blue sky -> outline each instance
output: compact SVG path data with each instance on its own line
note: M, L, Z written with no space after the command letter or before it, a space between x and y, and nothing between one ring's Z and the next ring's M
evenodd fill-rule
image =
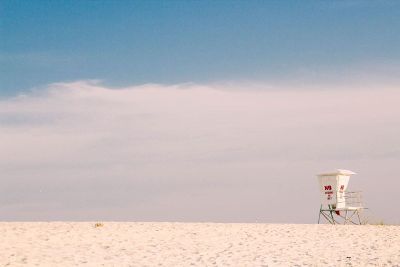
M203 83L221 81L253 80L260 81L285 82L303 79L312 82L331 82L339 80L350 69L357 69L361 72L373 72L388 78L388 67L397 73L400 60L400 3L396 1L0 1L0 95L11 95L54 82L93 79L99 79L111 86L117 86L150 83L172 84L190 82Z

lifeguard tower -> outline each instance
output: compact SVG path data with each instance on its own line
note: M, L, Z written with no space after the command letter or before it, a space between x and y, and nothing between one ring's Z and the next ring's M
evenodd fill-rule
M362 223L360 215L363 209L361 198L361 192L353 192L347 191L347 189L350 177L356 173L348 170L337 169L336 171L321 174L317 175L319 183L320 190L322 194L321 203L319 214L318 223L319 224L321 220L321 215L328 223L335 224L352 224L361 225Z

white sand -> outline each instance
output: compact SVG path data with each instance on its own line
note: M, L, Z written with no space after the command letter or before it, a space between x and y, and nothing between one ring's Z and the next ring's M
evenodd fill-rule
M68 266L75 265L100 266L267 266L400 266L400 226L345 226L311 225L259 224L172 223L131 223L105 222L103 227L95 228L92 222L62 222L40 223L2 222L0 226L0 266Z

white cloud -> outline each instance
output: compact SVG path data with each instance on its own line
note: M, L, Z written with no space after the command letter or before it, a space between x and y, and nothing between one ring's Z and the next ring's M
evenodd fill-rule
M387 209L400 201L395 188L399 186L400 126L400 91L388 88L357 90L315 90L288 88L273 90L270 86L243 83L239 85L225 84L204 85L188 84L166 86L154 84L115 89L107 88L97 81L79 81L53 84L36 93L0 100L0 165L2 176L0 213L3 219L52 219L177 220L314 222L317 214L319 197L314 174L327 169L340 168L353 169L361 174L352 180L350 185L364 190L368 203L377 215L394 220L400 216Z

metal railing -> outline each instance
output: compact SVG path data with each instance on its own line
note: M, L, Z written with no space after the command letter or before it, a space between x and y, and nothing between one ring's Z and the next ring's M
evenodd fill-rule
M338 195L337 202L338 204L344 202L346 208L347 207L356 207L363 208L362 193L361 191L345 191L342 196L340 192L338 192L337 197Z

